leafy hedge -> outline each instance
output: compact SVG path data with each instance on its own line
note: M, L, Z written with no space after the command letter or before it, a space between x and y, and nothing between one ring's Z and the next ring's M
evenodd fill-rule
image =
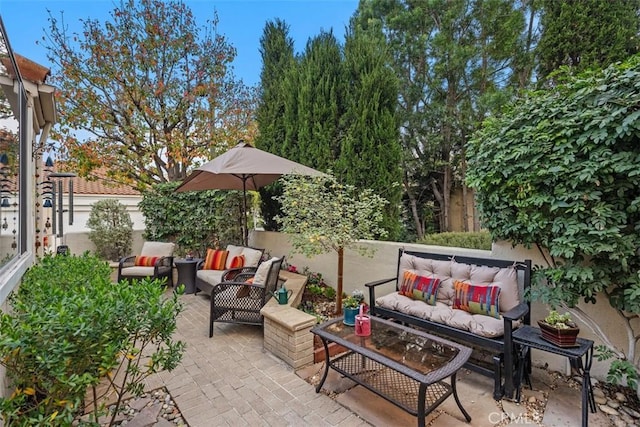
M183 192L175 192L181 182L172 182L156 185L150 190L143 193L143 199L139 205L141 210L145 217L145 239L151 240L176 242L177 247L177 253L181 255L189 251L194 251L201 255L205 254L207 249L218 245L225 248L228 243L238 243L242 241L241 228L241 211L240 207L241 197L238 192L223 190L214 190Z
M491 250L492 244L492 239L489 232L447 232L443 233L439 233L429 234L416 243L450 247L456 247L474 249Z

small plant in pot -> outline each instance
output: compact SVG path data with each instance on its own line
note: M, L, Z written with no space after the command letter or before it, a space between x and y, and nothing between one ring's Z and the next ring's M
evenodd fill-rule
M355 325L355 316L359 313L360 305L364 303L364 293L360 290L354 290L350 296L348 296L342 300L342 306L344 314L344 319L343 321L346 325L353 326Z
M568 313L561 314L555 310L551 310L547 316L543 320L539 320L538 324L542 332L542 338L560 347L571 347L576 345L576 340L579 332L579 328Z

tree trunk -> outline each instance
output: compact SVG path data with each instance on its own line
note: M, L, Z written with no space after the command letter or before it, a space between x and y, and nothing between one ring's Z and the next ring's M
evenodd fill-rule
M417 206L417 201L414 193L410 188L408 178L406 172L405 174L404 183L405 191L409 200L409 205L415 226L417 239L420 240L424 237L424 227L420 219L420 218Z
M342 305L343 283L343 264L344 248L338 248L338 268L337 281L336 304L336 314L338 315L342 314Z

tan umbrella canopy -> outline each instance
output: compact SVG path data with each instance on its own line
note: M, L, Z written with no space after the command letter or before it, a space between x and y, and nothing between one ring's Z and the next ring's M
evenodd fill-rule
M216 189L243 190L243 216L244 228L243 233L244 245L248 243L246 190L256 190L275 181L283 175L297 175L320 176L324 175L323 173L311 168L256 148L246 142L240 142L236 146L198 168L190 175L184 181L177 189L178 192Z

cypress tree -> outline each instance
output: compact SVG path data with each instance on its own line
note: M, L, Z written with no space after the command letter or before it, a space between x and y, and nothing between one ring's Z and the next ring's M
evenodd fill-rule
M389 239L394 240L400 237L400 212L402 172L400 168L401 158L401 147L399 139L398 122L396 113L398 81L393 70L389 65L390 60L384 40L380 34L366 33L358 28L352 28L346 36L344 65L346 86L345 95L345 111L342 117L344 132L336 172L343 182L362 188L370 188L390 202L385 207L381 226L387 231Z

